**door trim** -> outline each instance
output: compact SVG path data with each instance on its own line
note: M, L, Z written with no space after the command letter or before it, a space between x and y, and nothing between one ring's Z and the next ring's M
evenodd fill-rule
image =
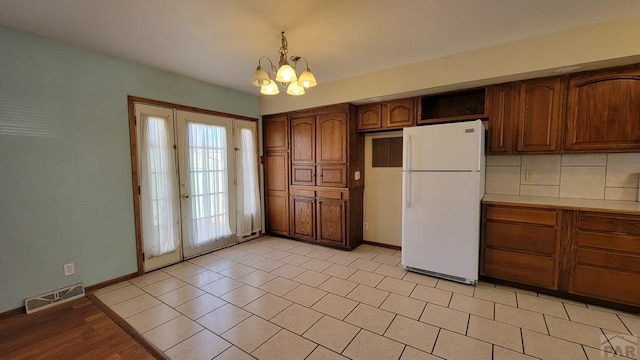
M133 205L134 213L135 233L137 268L137 274L140 275L144 274L144 265L142 237L141 229L142 223L140 208L139 189L139 178L137 140L135 108L135 103L171 108L178 110L225 117L235 119L253 121L257 122L257 128L259 133L259 124L258 119L244 116L231 114L217 111L204 109L162 101L139 97L129 95L127 98L129 125L132 183ZM256 145L260 150L260 144Z

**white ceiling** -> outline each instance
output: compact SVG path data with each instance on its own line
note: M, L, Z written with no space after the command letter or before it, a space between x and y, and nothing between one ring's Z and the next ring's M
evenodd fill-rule
M640 1L635 0L300 0L0 0L0 25L25 31L70 44L252 94L258 94L257 89L248 84L260 56L267 56L276 61L280 44L280 31L285 30L289 43L289 54L306 57L320 84L326 82L498 44L639 14Z

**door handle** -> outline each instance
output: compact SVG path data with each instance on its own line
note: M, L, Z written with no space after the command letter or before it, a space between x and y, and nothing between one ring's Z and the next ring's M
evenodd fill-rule
M189 195L185 193L182 193L181 196L182 199L188 199L189 197Z
M409 171L405 172L405 209L409 209L411 205L411 181L410 176L411 178L411 173L412 172Z

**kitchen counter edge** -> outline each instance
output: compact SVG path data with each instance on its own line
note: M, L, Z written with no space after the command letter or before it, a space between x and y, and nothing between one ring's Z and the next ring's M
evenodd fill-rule
M574 210L596 212L618 213L623 214L640 215L640 202L632 201L605 200L591 199L560 198L552 197L510 195L485 194L482 203L484 204L503 205L547 208L551 207L564 210Z

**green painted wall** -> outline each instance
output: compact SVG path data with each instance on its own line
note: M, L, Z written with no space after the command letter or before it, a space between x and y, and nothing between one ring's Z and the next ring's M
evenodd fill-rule
M0 26L0 313L22 306L25 297L80 282L88 286L136 271L135 246L127 104L127 94L258 118L259 112L258 97L238 92L155 69L62 44ZM75 262L76 275L68 277L63 276L63 263Z

